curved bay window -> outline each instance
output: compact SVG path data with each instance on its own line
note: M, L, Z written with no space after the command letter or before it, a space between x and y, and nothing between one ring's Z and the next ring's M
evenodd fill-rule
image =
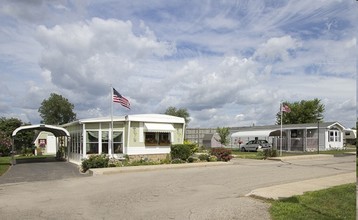
M98 145L99 147L98 133L100 132L96 131L87 131L87 133L86 138L87 136L86 145L86 153L89 154L98 154Z
M108 150L109 138L109 132L107 131L102 131L102 138L101 136L102 142L102 153L108 154Z
M113 149L114 147L113 152L115 154L121 154L123 153L122 138L122 132L117 131L113 131Z
M170 133L154 132L145 132L145 145L150 146L170 146L171 143L170 138Z

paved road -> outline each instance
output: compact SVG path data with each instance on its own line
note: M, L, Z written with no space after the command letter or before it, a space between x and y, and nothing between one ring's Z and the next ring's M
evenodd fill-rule
M282 162L276 161L235 160L234 165L224 166L151 171L147 172L129 173L60 180L0 185L0 219L270 219L268 211L269 205L262 201L244 196L251 191L258 188L319 177L351 172L355 170L355 155L347 157L331 158L315 160L298 160Z

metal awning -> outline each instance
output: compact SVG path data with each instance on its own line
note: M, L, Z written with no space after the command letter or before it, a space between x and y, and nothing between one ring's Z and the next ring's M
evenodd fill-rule
M172 124L156 123L144 123L145 129L145 131L150 132L170 132L175 131L175 130Z
M67 136L68 137L70 136L69 132L64 128L50 125L40 124L36 124L38 125L31 125L23 126L19 127L13 131L12 135L14 138L19 131L28 130L34 130L45 131L53 133L55 137Z

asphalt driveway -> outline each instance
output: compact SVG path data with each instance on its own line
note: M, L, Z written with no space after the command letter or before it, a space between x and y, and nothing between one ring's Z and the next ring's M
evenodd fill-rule
M57 161L53 158L54 159L49 159L41 162L37 161L38 162L24 162L18 163L14 166L10 167L10 168L4 175L0 176L0 184L11 183L27 182L44 181L56 180L72 178L77 178L89 176L86 174L81 174L77 165L67 162L63 162Z

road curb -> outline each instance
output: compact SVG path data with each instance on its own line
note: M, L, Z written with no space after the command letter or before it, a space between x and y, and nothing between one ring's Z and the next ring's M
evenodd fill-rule
M218 166L231 165L235 164L232 162L203 162L201 163L196 163L174 164L153 165L139 166L117 167L103 168L99 168L89 169L89 175L95 176L100 175L108 175L122 173L138 172L149 171L159 170L172 169L194 168L197 167L211 167Z
M318 159L334 157L334 155L326 154L318 154L314 155L304 155L292 156L278 157L274 157L266 158L269 160L284 161L297 160L314 159Z

